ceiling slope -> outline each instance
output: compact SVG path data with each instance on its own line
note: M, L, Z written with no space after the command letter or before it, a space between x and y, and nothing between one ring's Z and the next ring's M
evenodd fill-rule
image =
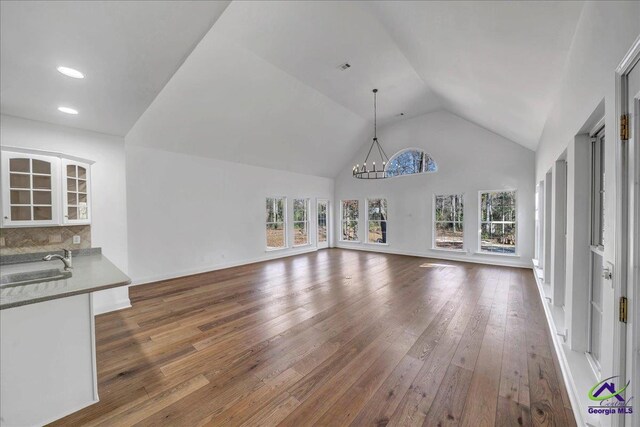
M370 139L373 108L371 89L380 88L379 109L381 119L398 120L394 117L408 108L413 116L439 109L438 101L371 13L356 3L320 2L233 2L175 75L127 136L127 143L154 147L237 162L334 178L362 143ZM338 64L348 62L353 66L346 71L338 70Z
M515 2L491 1L432 1L426 2L404 1L367 2L367 6L376 16L424 81L438 96L444 108L511 140L535 150L564 74L565 65L584 2L547 1Z
M116 135L125 135L203 36L227 7L228 1L207 2L197 1L162 2L138 1L4 1L0 2L0 88L2 113ZM76 80L61 75L55 70L60 64L75 68L85 73L85 80ZM59 105L71 106L81 112L76 116L68 116L56 110Z
M379 105L378 118L382 122L398 117L401 112L406 118L437 110L441 107L439 100L424 82L390 36L367 7L362 7L368 2L298 1L241 1L234 4L216 25L216 32L250 51L367 120L372 120L372 88L379 89ZM351 67L344 71L339 70L339 64L348 63Z
M227 39L214 27L202 40L126 136L126 143L259 166L327 177L336 176L344 163L357 149L370 130L367 121L244 48Z
M355 2L303 1L182 2L19 2L2 2L2 53L1 84L3 113L120 135L126 134L126 143L333 178L361 146L371 140L372 88L379 88L379 119L384 124L444 109L534 150L563 75L565 62L582 6L582 2L423 2L403 1ZM70 81L54 71L60 63L77 67L88 74L84 81ZM62 116L55 109L60 101L78 107L82 114L75 117ZM337 67L344 61L352 65L346 72Z

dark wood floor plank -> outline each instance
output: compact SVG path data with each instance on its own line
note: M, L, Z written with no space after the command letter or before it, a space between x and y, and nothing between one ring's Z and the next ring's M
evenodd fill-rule
M371 397L351 424L353 426L357 426L386 425L402 399L413 383L424 362L408 355L405 355L385 381L378 389L375 394Z
M510 279L507 309L507 321L505 331L505 336L499 395L504 398L511 399L522 405L529 406L529 391L527 361L526 353L520 350L526 347L526 318L522 296L522 289L519 273L513 273Z
M499 396L498 401L498 408L495 425L501 427L515 427L520 426L527 427L531 427L531 416L529 407L525 405L521 404L514 400L505 397Z
M496 277L496 285L495 296L476 362L464 409L464 413L461 424L463 426L490 426L495 424L497 401L499 391L507 308L509 282L507 269L502 269Z
M423 426L427 427L432 426L447 426L458 425L461 420L467 394L472 378L473 372L455 365L451 364L448 368L446 373L438 389L438 393L425 418Z
M538 355L534 353L530 353L528 361L531 401L531 410L532 424L535 426L564 426L568 424L558 382L552 360Z

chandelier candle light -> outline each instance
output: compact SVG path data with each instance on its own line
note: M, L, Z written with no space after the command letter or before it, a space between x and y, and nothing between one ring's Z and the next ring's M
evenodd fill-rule
M374 134L372 143L364 162L362 166L356 164L353 168L352 172L354 178L363 179L382 179L387 178L386 169L389 159L379 143L377 136L377 89L373 89L374 99ZM371 170L366 166L374 147L375 146L382 162L382 168L376 168L376 162L373 161Z

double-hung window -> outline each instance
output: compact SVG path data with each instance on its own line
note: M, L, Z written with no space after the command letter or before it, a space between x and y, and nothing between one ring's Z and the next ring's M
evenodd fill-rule
M286 214L287 210L285 197L272 197L266 199L266 235L267 249L279 249L287 247L286 220Z
M603 349L602 344L604 316L603 317L604 287L602 272L605 265L604 255L605 210L605 131L604 127L592 136L591 171L591 232L590 241L591 268L589 294L589 336L588 355L593 369L599 377L601 371L600 363Z
M358 200L341 200L341 241L359 241L358 236L359 206Z
M454 194L452 195L436 195L434 199L434 234L433 247L438 249L463 250L463 238L464 234L463 225L463 215L464 207L462 194Z
M368 199L367 202L368 227L367 242L377 244L387 244L387 199L377 199Z
M481 192L480 197L480 251L485 253L506 254L516 254L516 191L496 191L494 192Z
M294 199L293 223L294 231L294 246L300 246L309 244L309 199Z

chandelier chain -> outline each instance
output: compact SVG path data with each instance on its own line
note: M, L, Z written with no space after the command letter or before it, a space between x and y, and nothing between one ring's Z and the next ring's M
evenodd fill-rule
M370 147L365 158L364 163L360 168L359 164L353 166L353 177L361 179L382 179L387 178L386 171L386 167L389 159L377 138L377 89L373 89L374 99L374 136ZM382 161L382 169L377 168L374 160L372 167L370 170L367 163L374 147L374 144Z
M377 139L377 89L375 89L373 90L374 96L374 139Z

